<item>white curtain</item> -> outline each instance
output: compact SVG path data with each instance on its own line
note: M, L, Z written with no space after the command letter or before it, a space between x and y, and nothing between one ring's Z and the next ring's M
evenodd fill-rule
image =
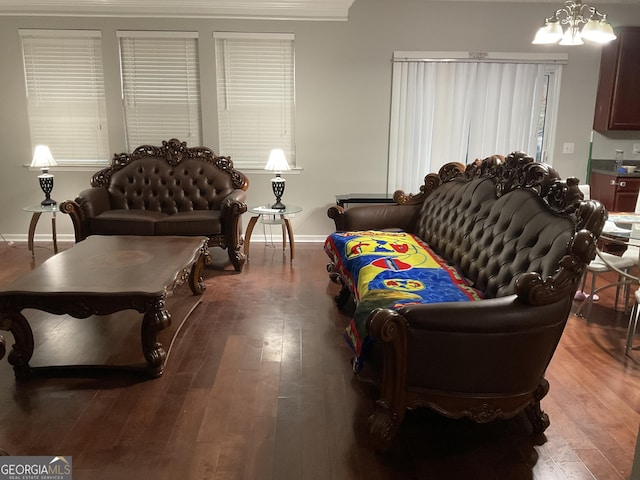
M468 147L469 156L467 161L472 161L476 158L483 158L495 154L506 154L516 150L520 150L535 156L537 137L537 126L540 113L545 66L541 64L508 64L487 63L479 64L474 87L475 92L471 115L472 115Z
M393 64L389 157L388 188L390 192L401 189L407 192L417 192L426 174L438 170L443 164L453 161L464 163L496 153L506 154L514 150L536 153L536 129L543 84L544 64L483 63L479 62L451 62L401 61Z

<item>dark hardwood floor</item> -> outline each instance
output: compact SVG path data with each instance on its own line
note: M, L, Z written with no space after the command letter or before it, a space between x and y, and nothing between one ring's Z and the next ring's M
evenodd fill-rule
M612 311L613 292L604 292L589 321L572 315L547 375L552 388L542 404L552 423L542 438L532 438L523 417L479 426L465 420L450 420L424 410L408 414L392 452L383 458L372 453L367 442L366 420L373 407L371 392L352 378L348 349L341 336L348 319L332 303L337 288L327 277L325 266L327 259L320 244L297 244L296 260L291 264L280 248L254 243L250 261L240 275L218 264L205 270L207 290L173 342L163 377L151 380L137 373L99 371L75 375L38 375L26 382L16 382L6 357L0 361L0 446L13 455L72 455L74 480L181 479L365 480L388 479L625 479L630 477L640 418L640 350L626 357L623 352L627 314ZM132 315L94 321L64 318L29 312L36 339L35 364L139 361L139 318ZM11 280L53 254L45 244L38 246L34 263L24 244L0 245L0 283ZM186 287L171 299L175 323L193 302ZM8 349L12 343L11 335L4 332Z

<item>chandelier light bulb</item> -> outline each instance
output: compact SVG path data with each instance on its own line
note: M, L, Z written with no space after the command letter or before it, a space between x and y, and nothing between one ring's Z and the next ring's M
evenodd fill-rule
M565 32L563 37L559 44L562 45L567 45L571 46L580 45L584 44L581 34L577 29L572 28L568 28Z

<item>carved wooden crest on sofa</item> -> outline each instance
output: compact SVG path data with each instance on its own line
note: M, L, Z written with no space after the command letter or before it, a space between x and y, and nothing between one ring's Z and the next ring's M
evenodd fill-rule
M241 216L247 209L245 201L249 183L247 177L233 167L233 162L229 157L216 155L211 149L204 147L188 147L186 143L175 139L163 141L161 146L142 145L130 153L115 154L110 166L94 174L91 179L91 188L80 193L75 200L63 202L60 206L61 211L70 215L74 226L76 241L80 241L90 235L100 234L143 235L203 235L209 237L209 246L217 246L227 249L230 260L236 271L241 271L245 260L242 247Z
M398 190L394 196L397 205L373 205L349 208L331 207L327 213L336 224L336 232L326 240L325 249L332 260L328 270L343 286L336 299L342 305L349 296L363 293L348 290L358 283L346 263L347 251L336 249L333 235L344 237L352 232L368 231L376 245L375 230L407 232L422 242L457 272L466 283L483 294L482 300L437 303L409 302L402 304L388 294L393 306L358 311L365 302L356 305L356 312L344 336L356 339L358 345L367 345L367 355L356 352L354 366L359 376L378 385L380 394L368 424L375 449L382 451L389 449L408 408L427 407L452 418L467 417L482 423L526 412L535 432L543 432L550 422L539 403L550 387L544 375L564 329L575 292L587 264L595 257L596 243L608 214L597 200L584 201L576 178L561 179L554 169L517 151L506 157L493 156L466 166L450 162L437 173L427 175L419 193L410 195ZM386 255L396 249L375 248ZM381 264L396 265L387 257Z

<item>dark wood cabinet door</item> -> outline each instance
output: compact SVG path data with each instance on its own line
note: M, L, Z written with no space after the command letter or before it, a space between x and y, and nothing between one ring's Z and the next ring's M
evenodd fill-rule
M608 211L624 212L634 212L640 188L640 177L617 177L614 175L607 175L595 172L592 172L590 178L591 198L598 200L603 204Z
M638 86L640 82L640 27L622 27L616 30L617 39L603 47L601 60L599 81L594 119L594 129L598 131L617 130L640 130L640 95L638 95Z
M613 211L624 212L634 212L637 200L638 195L638 191L636 188L635 192L630 190L621 191L616 195L616 199Z

